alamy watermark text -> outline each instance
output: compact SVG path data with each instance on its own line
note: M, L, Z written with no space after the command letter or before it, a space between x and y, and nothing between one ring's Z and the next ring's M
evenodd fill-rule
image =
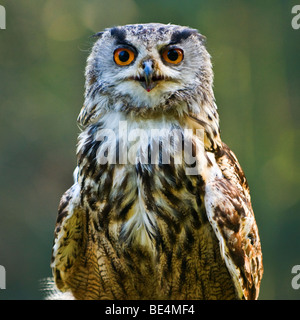
M6 289L6 273L5 269L1 264L0 266L0 289Z
M0 29L6 29L6 11L4 6L0 5Z
M300 29L300 5L297 5L293 6L291 13L296 15L292 18L291 24L293 29L296 30Z

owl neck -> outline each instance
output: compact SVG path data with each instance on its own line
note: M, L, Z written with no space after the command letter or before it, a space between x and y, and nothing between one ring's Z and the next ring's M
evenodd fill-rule
M195 130L200 129L204 129L204 145L207 150L218 150L222 144L220 136L219 119L212 89L210 83L203 83L199 86L183 90L179 90L174 93L161 98L162 103L149 106L133 105L128 97L116 98L112 101L110 96L107 95L104 88L91 88L86 91L85 103L78 117L78 121L83 127L87 128L94 124L100 124L101 128L114 130L115 132L119 127L120 120L127 122L129 128L137 129L137 128L150 130L153 129L164 129L178 127L182 129L190 129ZM193 97L197 97L196 101Z
M200 107L198 103L194 102L189 104L183 103L175 109L171 108L167 110L149 110L149 108L132 108L130 109L125 106L121 107L117 110L109 110L101 112L101 115L87 126L85 131L86 133L97 130L110 130L116 134L116 138L118 139L125 135L133 139L135 134L149 137L158 130L169 132L173 130L192 130L193 134L201 130L205 133L200 135L206 150L211 151L218 150L221 146L221 142L217 109L215 104L211 105L204 104Z
M98 85L97 82L86 86L85 98L84 105L78 117L78 123L84 127L102 120L102 117L120 113L119 116L122 116L123 120L143 122L147 123L148 120L167 121L178 122L183 128L187 118L191 117L198 121L197 127L202 124L209 135L214 139L218 140L219 136L219 118L216 105L211 81L203 81L194 86L185 88L173 92L160 95L151 92L152 98L146 99L144 104L142 99L135 101L130 95L114 96L110 95L107 86L103 85ZM192 121L189 125L196 126Z

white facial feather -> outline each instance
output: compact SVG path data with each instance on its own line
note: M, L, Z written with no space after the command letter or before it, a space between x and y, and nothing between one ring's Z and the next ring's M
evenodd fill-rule
M89 57L86 72L86 90L84 107L79 117L79 122L84 123L84 119L89 117L89 121L96 119L98 115L108 109L118 110L123 107L130 108L155 108L169 102L171 96L176 96L186 100L199 100L199 90L206 91L204 98L209 96L213 101L213 93L211 87L213 77L211 67L210 57L203 44L203 38L196 30L173 25L150 24L146 25L131 25L105 30L95 44ZM143 64L144 60L151 60L153 64L153 76L164 78L156 82L156 86L148 93L136 78L144 76ZM125 66L118 65L114 60L114 51L123 46L128 46L134 48L135 58L133 62ZM175 47L183 51L183 60L177 64L167 63L162 56L162 51L170 47ZM176 104L180 105L180 98ZM97 114L91 117L90 113Z

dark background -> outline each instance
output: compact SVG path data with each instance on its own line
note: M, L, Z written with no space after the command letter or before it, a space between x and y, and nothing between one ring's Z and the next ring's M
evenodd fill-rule
M42 299L39 280L52 275L49 265L58 203L63 192L71 186L73 170L76 164L75 152L78 129L76 119L83 102L84 69L86 59L93 42L89 36L107 27L130 23L156 22L180 24L196 28L207 37L207 47L212 56L215 74L215 91L221 122L222 138L236 153L249 181L254 209L261 237L265 271L261 288L260 299L299 299L300 292L291 287L291 268L300 262L299 148L300 48L300 30L294 30L291 25L292 16L291 9L298 1L272 0L261 1L231 0L190 0L185 1L169 0L96 0L48 0L8 1L0 0L0 4L5 6L7 19L6 30L0 30L0 264L7 268L6 290L0 290L0 299Z

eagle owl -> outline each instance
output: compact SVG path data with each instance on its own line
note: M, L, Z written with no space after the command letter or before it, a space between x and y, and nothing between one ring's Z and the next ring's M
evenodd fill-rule
M213 92L213 75L210 57L205 46L205 38L197 30L182 26L151 23L113 27L95 35L97 39L87 60L84 105L77 119L83 131L79 134L77 153L77 167L74 172L74 185L62 196L57 217L51 265L56 286L60 291L70 293L74 299L257 299L263 271L260 240L251 204L248 184L236 157L220 137L219 120Z

